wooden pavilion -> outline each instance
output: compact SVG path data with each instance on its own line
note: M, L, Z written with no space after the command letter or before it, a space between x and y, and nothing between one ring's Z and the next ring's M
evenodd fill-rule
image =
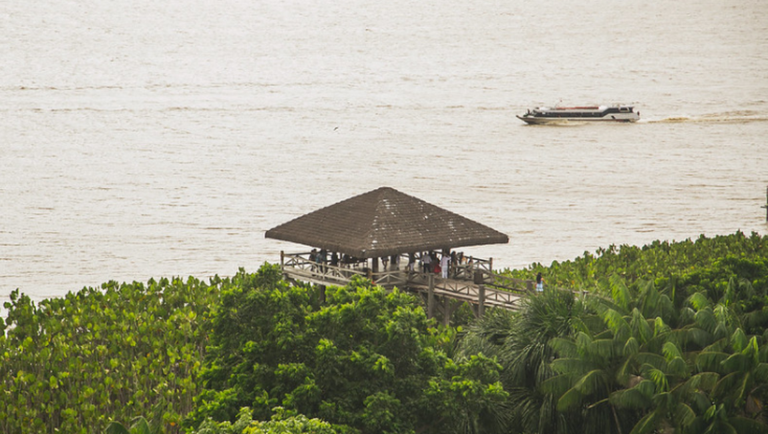
M367 277L379 285L390 288L395 287L420 294L425 300L430 318L438 308L447 324L452 312L463 302L470 302L476 315L481 316L486 305L514 309L523 292L532 288L531 282L504 279L493 273L492 259L483 259L456 253L455 248L509 242L508 236L491 228L388 187L382 187L304 215L267 231L265 237L306 245L313 248L311 252L289 253L281 252L281 267L286 278L319 284L323 297L325 285L346 285L355 274ZM453 261L447 273L437 274L423 263L438 261L442 255L451 255Z

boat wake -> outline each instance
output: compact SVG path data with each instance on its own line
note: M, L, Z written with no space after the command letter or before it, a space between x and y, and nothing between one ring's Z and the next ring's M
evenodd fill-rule
M675 116L659 119L647 119L639 121L642 123L739 123L762 122L768 121L768 115L752 111L733 111L720 113L706 114L699 116Z

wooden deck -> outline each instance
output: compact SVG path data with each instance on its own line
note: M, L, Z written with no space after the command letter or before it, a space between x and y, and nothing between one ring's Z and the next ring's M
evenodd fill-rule
M281 252L281 266L284 274L287 278L311 283L322 286L334 285L341 286L348 284L355 275L364 277L383 287L390 289L396 287L402 290L418 294L424 300L429 316L433 317L436 311L442 312L445 324L449 321L451 313L463 303L469 303L476 316L481 316L486 308L518 309L521 298L534 289L534 281L512 279L494 274L492 270L492 261L473 258L471 264L463 264L452 268L448 278L444 278L436 274L410 270L404 265L391 267L383 271L374 272L363 262L339 265L311 262L308 253L288 254Z

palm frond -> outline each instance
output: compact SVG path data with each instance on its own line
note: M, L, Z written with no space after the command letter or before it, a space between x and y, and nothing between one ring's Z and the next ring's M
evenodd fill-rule
M557 400L557 411L567 411L573 408L581 403L582 394L575 388L571 388Z
M659 316L654 319L654 325L653 330L654 336L658 336L664 334L665 334L670 331L670 326L666 325L662 317Z
M717 396L721 398L730 397L736 399L743 394L742 386L744 383L744 378L750 374L745 374L738 372L726 375L719 380L712 391L713 395Z
M548 345L556 354L562 357L577 357L579 353L576 342L569 338L561 338L553 338L549 340ZM577 335L581 335L584 333L580 333Z
M684 306L679 309L679 313L678 320L680 325L685 325L693 323L695 321L695 317L696 311L688 306Z
M724 304L725 306L729 306L733 304L738 298L737 294L738 286L736 281L732 276L728 283L724 294L720 302Z
M678 403L675 408L673 414L674 419L676 424L682 427L687 427L691 425L695 421L696 417L696 412L688 405L684 403Z
M572 388L575 381L573 377L569 375L558 375L547 379L540 384L540 389L543 393L553 395L559 396L563 394L568 390Z
M662 370L650 367L646 367L643 371L643 376L650 379L655 384L657 392L665 392L669 390L669 385L668 380L666 374Z
M686 299L686 303L690 304L693 308L697 312L702 310L712 305L710 301L703 292L695 292L690 296Z
M660 412L655 411L647 414L637 422L630 433L631 434L648 434L653 432L656 428L659 421L662 417Z
M758 420L738 415L730 417L729 422L738 433L745 433L764 434L768 433L768 426L764 420Z
M622 355L625 357L630 357L630 356L638 353L640 347L639 343L635 337L630 337L625 343L622 349Z
M707 346L702 349L702 352L723 352L727 348L728 344L727 339L720 339L710 343L708 346Z
M755 368L753 372L756 381L760 383L768 383L768 363L760 362Z
M590 343L587 349L589 357L597 362L602 364L607 363L616 356L616 354L620 353L621 343L610 339L596 339Z
M677 357L667 362L667 370L669 374L677 376L681 378L687 378L690 374L690 370L689 366L682 357Z
M573 388L577 390L584 395L589 395L595 392L599 388L605 385L606 381L605 371L597 369L589 372L580 378L575 384Z
M639 310L635 308L632 311L632 316L630 321L630 325L634 335L640 337L641 342L645 343L652 338L654 334L652 329L648 321Z
M720 377L719 374L712 372L703 372L692 376L686 381L676 388L680 395L690 395L690 394L700 390L709 391L713 389Z
M696 357L696 365L703 371L709 371L723 374L727 373L721 363L730 356L726 353L719 352L701 351Z
M123 425L120 423L115 421L111 421L105 430L105 434L130 434L129 430Z
M705 307L696 312L694 319L697 325L703 329L710 332L714 333L715 328L719 325L718 321L711 308Z
M587 360L580 358L559 358L552 361L551 366L553 371L559 374L568 374L577 376L581 376L590 371L594 368L594 364Z
M612 309L607 309L602 315L603 320L607 327L616 335L620 334L622 328L629 330L629 325L624 318L623 315L616 310Z
M669 361L675 358L682 358L682 353L678 347L672 342L666 342L663 346L662 351L666 360Z
M752 360L753 360L750 356L740 353L736 353L729 355L726 359L721 362L722 366L729 372L744 372L749 370L752 366Z
M623 278L616 274L613 274L610 278L610 284L611 294L613 299L625 312L629 311L629 307L632 297L629 290L626 285Z
M640 352L635 356L635 360L639 363L645 366L651 367L657 369L665 369L666 365L666 361L664 357L660 355L655 353L645 352Z
M618 407L626 409L642 409L649 408L653 403L653 397L654 387L653 383L647 380L645 380L633 388L619 390L611 393L609 401Z

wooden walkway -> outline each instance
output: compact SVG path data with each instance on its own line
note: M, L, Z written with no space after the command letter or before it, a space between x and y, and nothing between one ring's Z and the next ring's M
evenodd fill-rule
M385 271L373 272L361 264L350 264L343 266L335 266L328 264L320 264L310 261L308 253L296 254L281 253L281 265L284 275L290 279L312 283L322 287L330 285L342 286L348 284L355 275L364 277L383 287L391 289L395 287L421 296L425 303L429 317L434 317L436 312L442 313L444 323L449 323L452 312L464 303L468 303L477 317L482 316L486 308L517 309L522 298L534 288L534 281L507 278L492 273L490 261L477 260L467 267L455 267L451 276L445 279L436 274L413 271L402 268L389 269Z

